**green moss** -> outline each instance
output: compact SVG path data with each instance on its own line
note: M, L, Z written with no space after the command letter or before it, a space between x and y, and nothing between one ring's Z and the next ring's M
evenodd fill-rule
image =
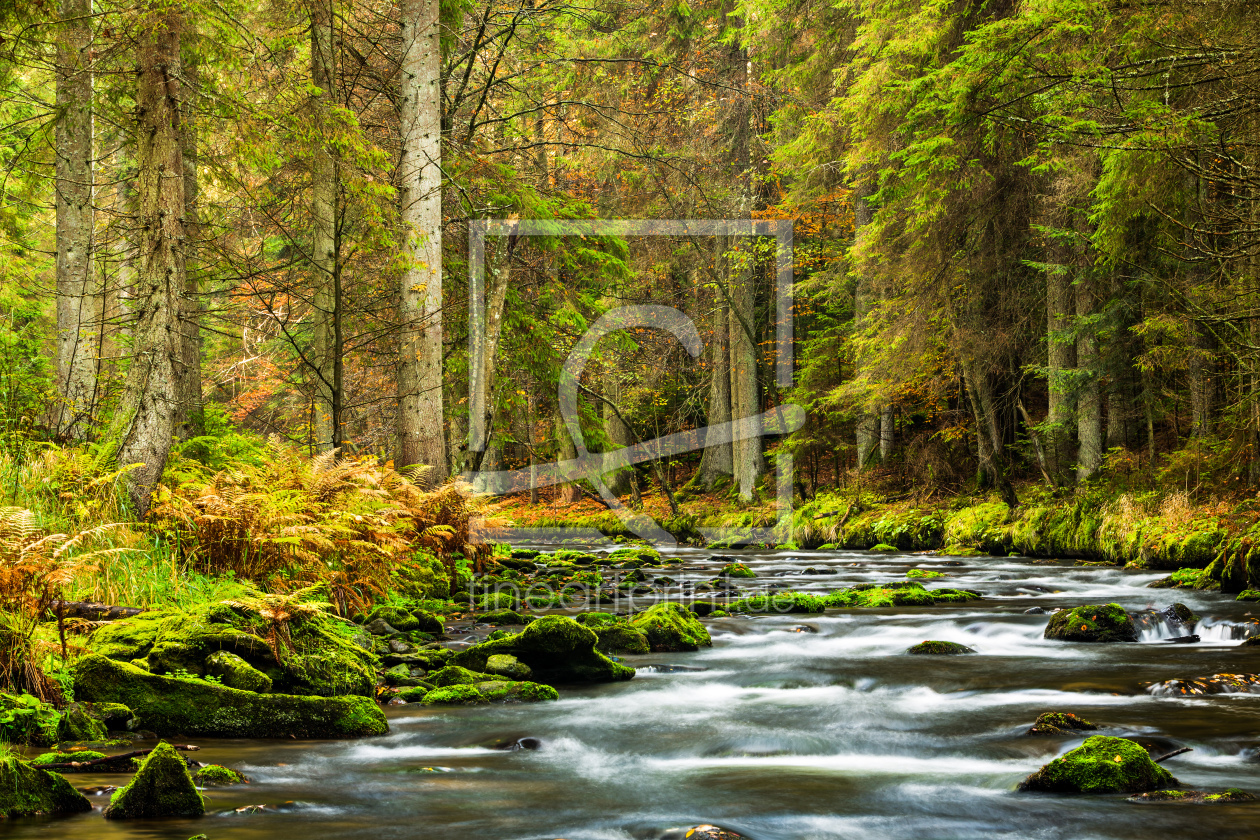
M814 614L823 612L826 606L822 597L806 593L792 592L780 592L772 594L751 596L731 603L728 608L730 613L783 614Z
M914 579L929 579L946 577L946 574L938 571L916 568L912 568L907 573L907 577Z
M518 611L521 607L521 600L515 595L509 592L499 592L485 595L478 602L478 607L483 610L492 611Z
M193 781L197 787L213 787L228 786L247 783L248 779L239 772L218 764L211 764L200 767L193 775Z
M967 646L951 642L944 641L928 640L910 647L906 652L915 655L955 655L976 653L973 649Z
M71 750L73 751L44 753L31 760L31 764L35 766L89 761L104 758L106 753L90 750Z
M1104 605L1087 605L1068 610L1062 610L1052 616L1043 634L1045 638L1064 641L1100 643L1121 642L1135 642L1139 639L1136 627L1129 614L1118 604L1112 603Z
M433 688L432 686L426 684L422 685L404 687L399 689L396 696L409 703L421 702Z
M135 711L144 727L160 734L180 733L192 736L252 738L298 737L303 738L352 737L384 734L389 730L383 714L372 699L358 696L324 697L258 694L195 680L182 680L150 674L127 664L114 662L96 654L82 657L73 668L76 696L89 701L123 703Z
M124 819L154 817L189 817L202 816L205 812L204 803L184 760L169 743L162 742L149 753L131 783L115 792L104 814L107 819Z
M896 552L898 550L896 546L885 543L878 543L878 544L871 546L869 550L873 552L888 553Z
M220 678L221 684L233 688L260 693L268 693L272 687L272 680L268 676L252 666L242 658L227 651L216 651L205 658L206 674Z
M523 616L513 610L507 609L492 611L478 617L480 622L496 625L524 625L534 620L533 616L529 617Z
M482 697L491 702L509 703L514 702L538 702L554 700L558 699L559 695L555 688L550 686L532 682L495 680L479 683L476 687Z
M615 663L595 649L598 638L594 631L565 616L549 615L540 618L530 624L520 633L480 644L456 654L450 662L477 671L483 671L490 655L502 653L512 654L532 669L535 680L549 684L575 682L604 682L631 679L634 675L633 669Z
M1079 747L1052 761L1030 776L1020 786L1020 790L1066 793L1135 793L1154 790L1169 784L1176 784L1176 779L1166 770L1151 760L1146 750L1132 740L1105 736L1092 736Z
M595 611L581 613L574 619L580 624L594 629L605 625L619 623L626 621L624 617L612 613Z
M719 574L726 577L741 578L755 578L756 574L752 569L743 563L734 562L726 565L722 568Z
M488 657L485 667L485 673L507 678L511 680L527 680L532 674L531 669L511 654L495 654Z
M650 643L646 633L624 621L599 625L595 629L598 638L596 649L605 653L644 654L650 652Z
M1244 591L1237 596L1236 600L1241 601L1260 601L1260 590L1249 589Z
M677 603L663 603L654 605L646 610L631 617L630 625L644 635L652 651L692 651L711 644L709 633L693 614Z
M80 703L74 703L63 709L57 732L61 741L71 741L94 742L105 740L108 736L106 727L103 721L93 714L90 708Z
M387 605L382 605L374 608L367 616L364 623L369 623L377 619L382 619L397 630L404 632L419 629L419 622L410 612L400 607Z
M86 812L91 810L91 803L59 774L42 770L24 762L12 755L0 757L0 816L9 818L56 814Z
M451 665L427 675L425 681L437 687L446 687L456 685L474 685L487 679L488 675L484 673L474 672L459 666Z
M468 705L481 704L489 702L480 692L475 685L460 684L437 688L427 693L421 702L425 706L438 705Z
M918 582L909 581L900 583L883 585L862 584L829 593L824 600L825 606L840 608L884 608L896 606L928 606L947 603L960 603L980 598L979 594L968 590L946 589L927 590Z

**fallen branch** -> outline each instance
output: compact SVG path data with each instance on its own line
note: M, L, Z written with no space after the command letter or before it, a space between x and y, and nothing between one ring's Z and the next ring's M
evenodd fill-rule
M96 621L105 620L113 620L131 617L145 611L141 608L113 605L84 601L64 601L58 600L51 604L52 612L62 618L79 618Z
M1193 747L1183 747L1173 751L1154 759L1154 762L1159 763L1176 756L1193 750Z

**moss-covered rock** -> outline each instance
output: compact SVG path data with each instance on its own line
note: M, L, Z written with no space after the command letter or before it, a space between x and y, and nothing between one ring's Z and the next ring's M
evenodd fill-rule
M421 684L421 685L405 687L398 689L395 696L408 703L412 703L421 702L434 687L428 684Z
M495 654L488 657L485 667L485 673L503 677L513 680L528 680L532 673L530 668L514 656L510 654Z
M930 579L946 577L946 574L938 571L918 568L913 568L907 571L907 577L913 579Z
M102 721L108 730L127 730L135 718L134 712L128 707L120 703L93 703L88 705L91 709L92 714Z
M1091 736L1079 747L1052 761L1025 779L1019 786L1019 790L1077 794L1124 793L1136 793L1155 790L1178 782L1172 775L1153 761L1143 747L1128 739L1104 736Z
M971 654L976 653L973 649L964 645L946 641L928 640L908 648L906 652L913 655L952 655Z
M512 654L531 668L535 680L546 683L609 682L629 679L634 676L634 670L613 662L595 649L598 638L594 631L565 616L550 615L542 617L527 625L522 632L474 646L453 656L450 663L483 672L490 656L502 653Z
M146 758L131 782L114 793L104 814L107 819L122 819L156 817L193 817L205 815L205 807L185 761L169 743L161 742Z
M142 726L159 734L181 734L213 737L266 738L284 737L319 738L354 737L385 734L389 729L382 712L372 699L358 696L322 697L253 693L197 680L178 679L151 674L126 663L115 662L97 654L83 657L73 667L76 697L95 702L118 702L136 711Z
M436 688L428 692L421 701L423 705L429 706L436 705L469 705L484 704L489 702L473 684L458 684L449 686Z
M454 665L450 665L427 675L425 682L440 688L456 685L473 685L491 678L488 674L481 672L474 672L466 668Z
M1065 641L1094 643L1133 642L1138 641L1138 632L1132 619L1120 604L1112 603L1103 605L1088 605L1061 611L1052 616L1044 632L1044 638Z
M478 683L476 687L480 694L490 702L538 702L556 700L559 696L555 688L544 684L526 681L493 680Z
M915 580L892 584L859 584L846 589L833 591L824 598L826 607L847 608L878 608L914 606L931 606L939 604L967 602L981 598L979 593L967 590L949 589L928 590Z
M62 710L61 718L58 728L60 741L75 742L73 741L89 742L104 741L107 737L107 728L102 720L93 713L91 708L81 703L73 703Z
M814 614L823 612L827 605L822 597L807 593L793 592L779 592L773 594L752 596L738 600L730 604L727 610L733 613L776 614Z
M420 629L418 620L408 611L400 607L389 605L381 605L376 607L367 615L364 623L369 623L380 618L400 632L405 632Z
M645 654L650 651L650 643L646 634L641 630L624 621L602 625L594 628L598 638L596 649L605 653Z
M1081 731L1090 731L1097 730L1098 726L1072 713L1048 712L1040 715L1028 731L1028 735L1054 735L1069 734Z
M872 546L868 549L873 552L884 553L892 553L898 550L896 546L885 543L878 543Z
M105 753L93 750L82 749L82 750L59 751L41 754L30 760L30 764L37 766L76 763L91 761L107 757Z
M652 651L693 651L713 643L707 630L690 611L676 603L661 603L631 617L630 625L645 635Z
M534 616L523 616L514 610L508 609L490 611L478 617L480 622L489 624L502 626L507 625L524 625L529 623L534 620Z
M201 766L193 775L193 781L197 787L216 787L229 786L247 783L248 779L241 773L225 766L214 764Z
M233 688L260 693L267 693L271 691L272 679L252 666L242 658L227 651L216 651L205 658L206 675L218 677L223 685Z
M186 611L148 612L101 627L90 636L87 644L95 652L115 661L126 662L144 658L153 674L167 674L185 671L195 675L205 674L205 659L215 652L226 651L236 655L272 679L274 692L331 696L354 694L371 697L374 689L375 655L352 641L352 627L323 612L295 613L284 626L286 635L279 661L268 639L272 634L271 622L250 607L225 603L214 603Z
M756 574L753 570L743 563L737 562L733 562L724 566L719 573L722 577L745 578L755 578Z
M1232 673L1223 673L1197 678L1175 679L1154 683L1147 687L1147 692L1157 696L1201 696L1205 695L1260 692L1260 674Z
M26 763L11 754L0 758L0 815L7 818L85 812L91 810L91 803L60 774L43 770Z

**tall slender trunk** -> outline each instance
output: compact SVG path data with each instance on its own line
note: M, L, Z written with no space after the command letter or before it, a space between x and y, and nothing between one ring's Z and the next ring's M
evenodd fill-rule
M856 457L858 471L865 467L880 441L880 417L873 412L863 409L856 420ZM869 175L853 190L852 197L854 220L855 240L863 236L863 230L872 220L873 215L869 202L872 187ZM859 332L863 329L872 307L874 279L867 272L861 272L857 279L854 302L854 327ZM863 375L866 367L863 357L856 359L857 375Z
M1076 344L1076 354L1081 383L1077 394L1077 417L1079 446L1077 465L1077 480L1086 481L1101 467L1103 448L1102 394L1100 376L1100 364L1095 328L1087 322L1095 311L1095 298L1092 279L1085 269L1076 280L1076 313L1078 321Z
M195 55L188 49L183 58L183 77L188 88L183 103L182 123L186 275L186 286L182 295L179 325L178 407L176 421L176 436L183 441L204 433L201 364L202 341L201 332L202 307L197 242L200 235L198 208L199 190L198 167L198 139L190 101L193 90L198 83L198 67Z
M997 425L992 389L987 375L974 362L963 365L964 384L976 423L977 450L979 465L978 483L980 487L993 486L1005 502L1012 507L1018 506L1018 499L1006 473L1004 451L1000 429Z
M577 457L576 446L561 415L557 412L554 423L554 433L557 439L557 461L568 461ZM581 493L576 483L567 482L558 484L559 498L561 502L568 504L576 503L581 497Z
M93 133L93 77L90 53L92 47L91 0L61 0L59 13L63 22L57 44L56 101L57 105L55 190L57 254L56 265L58 351L57 360L59 401L55 425L59 436L80 440L88 434L96 399L101 301L94 282Z
M340 445L339 396L336 385L336 370L339 351L336 333L340 315L337 289L339 257L336 226L339 190L338 162L330 139L326 137L313 156L311 176L313 319L313 333L309 361L314 382L313 443L316 451L324 451ZM325 134L331 130L330 108L335 104L336 54L332 0L311 0L311 67L313 83L318 90L315 117Z
M1075 399L1070 383L1070 377L1076 362L1075 341L1070 335L1075 306L1067 260L1061 249L1054 249L1051 256L1057 256L1062 268L1052 267L1046 274L1047 298L1047 316L1048 406L1046 434L1048 469L1055 481L1060 481L1072 462L1072 439Z
M711 378L707 409L707 426L712 429L732 419L728 311L728 307L719 289L715 305L713 320L713 331L710 344L711 366ZM721 477L733 475L732 447L730 441L716 442L718 433L714 431L707 434L706 444L697 476L698 482L710 490ZM715 264L720 266L724 247L724 237L717 237L714 244Z
M621 394L621 384L614 367L606 363L603 367L603 394L612 404L602 403L604 427L610 443L609 451L613 451L631 445L631 431L613 406L620 402ZM611 491L618 496L628 493L630 488L629 469L619 469L608 474L603 478Z
M398 372L399 428L398 462L402 465L421 464L429 467L424 477L430 484L441 482L447 475L447 453L444 426L443 382L441 144L439 0L402 0L403 46L401 114L402 154L400 169L402 213L407 263L401 282L400 315L403 324Z
M184 209L184 171L181 123L182 75L180 65L180 41L182 21L176 8L162 1L149 10L140 31L137 106L138 272L135 303L134 353L110 437L117 442L119 464L141 466L128 474L129 497L139 517L148 512L152 489L160 478L172 442L177 404L176 382L177 378L179 299L186 286Z

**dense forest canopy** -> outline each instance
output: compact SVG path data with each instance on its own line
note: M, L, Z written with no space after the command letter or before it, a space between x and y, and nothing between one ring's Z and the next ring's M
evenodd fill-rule
M791 451L804 497L878 464L920 493L990 487L1014 504L1022 481L1065 487L1097 477L1241 491L1260 482L1260 17L1252 2L749 0L745 3L377 0L42 2L3 4L0 244L0 446L19 455L50 441L87 446L99 463L128 468L131 506L143 515L171 454L220 466L272 434L316 453L334 449L420 467L424 482L575 457L555 396L563 362L600 314L631 303L665 304L687 313L705 341L698 359L660 330L623 331L602 340L581 382L581 437L596 453L739 419L791 402L807 409L807 423L789 436L729 443L610 476L616 494L637 500L650 489L719 488L744 501L773 494L774 461ZM785 390L775 377L775 245L769 237L498 236L486 239L483 325L469 322L469 226L484 221L620 219L790 219L794 225L795 382ZM483 382L485 417L470 418L469 380ZM559 488L562 500L594 495L582 482ZM470 425L485 429L485 449L468 448ZM473 370L470 329L485 348Z

